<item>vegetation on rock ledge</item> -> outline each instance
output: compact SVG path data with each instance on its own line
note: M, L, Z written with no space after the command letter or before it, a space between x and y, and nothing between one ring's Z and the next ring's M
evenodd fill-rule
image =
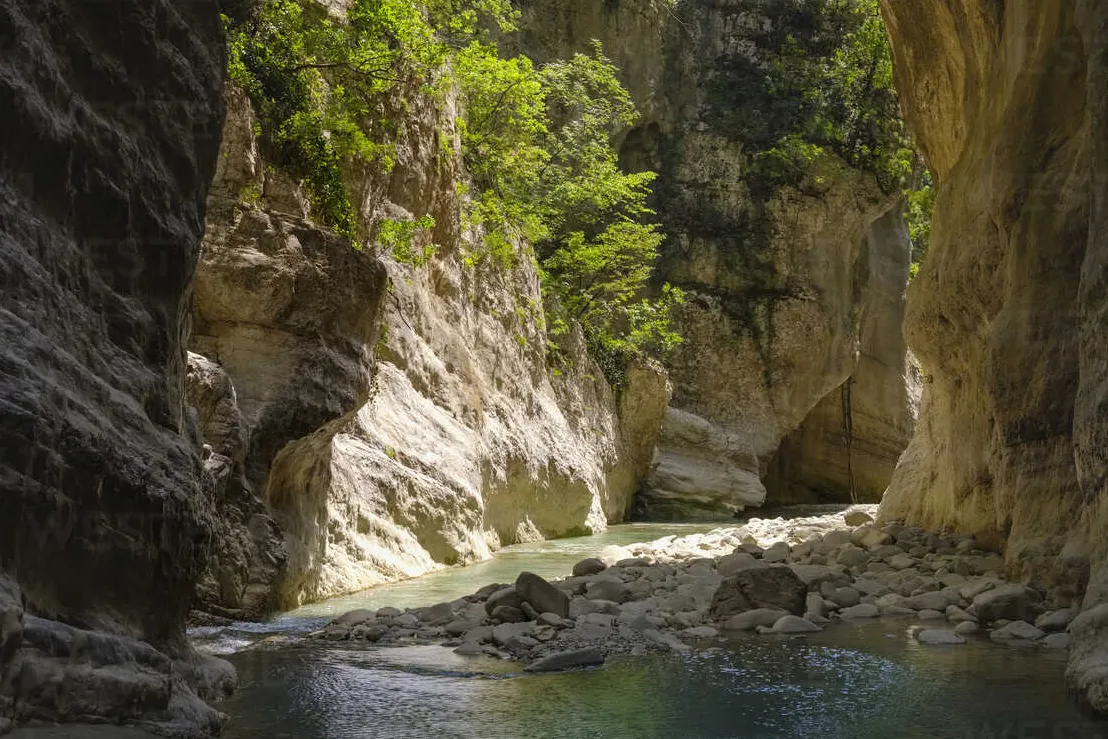
M658 301L643 298L662 237L646 203L654 173L626 174L620 168L610 139L617 128L634 124L637 113L600 48L536 69L528 57L503 58L486 30L513 31L515 14L507 0L354 0L341 18L309 0L272 0L245 19L227 20L231 79L247 91L258 112L261 138L270 159L304 185L317 220L358 242L369 228L360 221L343 178L353 163L385 173L395 164L394 144L399 122L415 96L441 100L456 92L461 102L462 157L473 185L466 190L465 218L483 237L470 261L492 259L507 269L522 257L537 259L548 305L549 335L556 340L575 321L582 326L590 349L615 385L631 355L641 352L662 353L681 341L669 325L670 307L682 299L679 291L666 288ZM418 266L431 257L433 247L413 245L436 225L428 215L408 221L385 221L371 225L376 242L400 261Z

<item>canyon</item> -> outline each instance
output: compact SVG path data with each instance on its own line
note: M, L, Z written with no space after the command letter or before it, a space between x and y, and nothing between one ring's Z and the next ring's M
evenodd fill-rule
M1070 626L1069 683L1098 710L1108 711L1108 552L1104 548L1108 372L1105 203L1108 10L1094 1L882 0L901 106L939 190L928 251L909 287L911 244L897 192L830 152L805 181L761 191L750 180L752 142L737 118L773 4L717 0L521 4L521 33L508 41L541 64L603 42L642 117L616 137L623 167L659 172L655 207L668 237L656 276L687 291L677 322L685 340L665 364L637 361L613 389L576 331L561 346L571 362L552 364L537 265L526 259L507 267L466 259L481 234L463 221L456 100L414 96L398 122L397 165L388 172L347 172L359 220L369 233L384 219L433 216L434 256L417 266L319 227L301 185L266 161L249 96L226 81L224 35L216 1L118 0L110 5L63 0L0 0L6 52L0 63L0 590L0 733L33 722L122 722L177 736L217 735L225 718L212 707L235 683L229 664L196 652L184 635L188 619L260 619L279 610L485 558L508 544L601 531L633 514L681 520L735 515L752 506L819 501L882 500L877 523L952 534L1003 554L1004 576L1081 612Z

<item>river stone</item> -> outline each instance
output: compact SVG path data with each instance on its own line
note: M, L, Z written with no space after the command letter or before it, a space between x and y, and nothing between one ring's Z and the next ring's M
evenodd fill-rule
M1034 625L1038 628L1046 632L1064 631L1077 615L1077 609L1070 608L1047 612L1037 618Z
M834 530L825 534L816 548L818 552L825 554L829 554L837 550L843 545L851 543L852 539L851 532L846 530Z
M641 632L643 638L653 643L667 648L672 651L681 653L691 651L691 648L671 633L667 633L652 629L648 629Z
M469 642L486 642L491 641L493 633L494 627L487 625L482 625L473 628L465 633L462 641Z
M550 626L556 628L566 628L572 626L572 623L564 618L556 614L548 612L544 612L539 615L537 622L542 625Z
M822 629L814 624L798 616L791 615L787 615L778 619L773 625L773 629L774 633L789 634L818 632Z
M776 542L762 553L762 557L763 561L768 563L783 562L787 560L790 554L790 546L785 542Z
M949 605L945 612L946 618L953 623L958 623L966 621L972 621L976 622L976 618L961 608L955 605Z
M959 634L949 630L930 629L926 629L919 632L916 637L918 642L922 644L935 645L957 645L966 643L966 639Z
M939 590L935 591L925 592L915 595L908 599L906 606L918 610L930 610L944 612L948 606L953 605L957 597L946 591Z
M686 628L681 632L681 636L686 638L698 640L713 639L719 635L719 631L713 627L705 626Z
M717 568L718 575L725 578L745 569L764 567L768 566L766 563L745 552L740 551L725 556L720 559Z
M420 624L419 618L414 613L402 613L401 615L397 616L392 619L392 624L401 628L412 629L418 628Z
M997 587L977 595L973 600L972 611L981 622L990 622L1005 619L1016 621L1032 621L1036 618L1032 603L1038 598L1034 592L1024 586L1016 584L1010 584Z
M1069 648L1072 638L1070 634L1063 632L1047 634L1040 642L1041 646L1048 649L1065 649Z
M789 568L802 582L808 589L817 589L825 582L835 583L840 582L845 583L849 581L849 576L840 570L829 566L816 564L792 564Z
M481 624L475 621L459 620L455 620L445 624L444 631L447 635L455 637L464 635Z
M590 613L608 613L614 615L619 615L621 611L620 605L611 601L601 600L592 600L584 598L575 598L571 601L568 618L572 619L576 619L583 615Z
M611 578L600 578L593 581L586 586L585 594L588 599L610 601L619 604L630 599L631 594L626 584L619 579Z
M1044 637L1044 632L1031 624L1021 620L1017 620L1009 623L1002 627L991 632L990 638L995 641L1006 641L1019 640L1036 641Z
M835 555L835 561L840 564L847 567L859 567L867 563L870 559L870 555L864 550L852 544L847 544L840 548Z
M868 550L872 553L881 548L892 544L892 537L887 533L878 529L867 527L863 527L856 530L852 536L853 541L860 546Z
M605 660L605 654L597 647L588 647L583 649L555 653L541 658L525 667L526 672L554 672L603 664Z
M944 612L932 609L923 609L918 612L918 618L925 621L930 620L945 620L945 616Z
M976 574L983 575L991 572L996 573L1003 573L1005 569L1005 562L1003 556L996 554L972 557L965 557L962 561Z
M809 593L806 598L805 613L805 619L810 614L814 614L823 615L826 607L824 600L818 593Z
M868 524L872 524L874 521L873 517L864 511L854 510L844 514L844 521L847 526L856 527Z
M394 607L382 607L376 611L377 618L394 618L402 615L402 611Z
M532 634L534 626L529 622L524 622L520 623L506 623L492 627L491 641L500 646L506 646L508 641L513 638L528 636Z
M1001 581L995 578L976 578L958 587L958 591L962 598L971 601L975 600L977 596L983 593L1005 584Z
M591 613L584 615L577 619L577 624L588 624L602 626L606 628L610 628L616 623L616 616L608 614L596 613Z
M513 586L508 586L498 590L489 596L485 603L485 610L487 614L491 616L496 608L504 606L519 610L523 602Z
M514 588L516 592L523 602L531 605L536 610L535 617L544 612L554 613L563 617L569 617L570 600L567 595L536 574L528 572L522 572L517 578Z
M610 566L614 565L620 561L634 558L634 553L625 547L614 545L609 545L600 551L597 557Z
M710 612L715 620L720 621L755 608L777 608L796 615L804 613L807 588L802 580L788 567L780 566L740 571L724 580L717 589L711 601Z
M833 588L830 594L829 599L837 605L846 608L858 605L861 600L861 595L857 589L848 586L846 587Z
M572 574L577 577L595 575L605 570L609 567L603 560L594 557L592 558L587 558L576 563L572 570Z
M725 621L722 628L727 631L745 631L754 630L760 626L772 627L775 622L788 613L782 610L773 608L758 608L733 616Z
M977 634L980 630L979 625L973 621L961 621L954 628L955 633L966 635Z
M865 619L877 617L880 613L879 609L876 605L870 604L859 604L840 610L839 615L844 619Z
M515 623L528 621L525 613L519 608L501 605L494 608L490 616L492 619L506 623Z
M453 617L453 609L451 604L445 602L423 608L417 609L414 613L420 622L434 624L438 623L443 624L448 623Z
M358 609L343 614L333 620L331 624L339 626L347 626L351 627L370 622L375 622L377 617L376 612L368 609Z

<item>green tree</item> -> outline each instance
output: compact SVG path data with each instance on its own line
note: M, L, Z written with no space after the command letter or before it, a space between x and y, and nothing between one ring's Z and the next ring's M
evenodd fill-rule
M554 345L571 320L580 322L592 352L613 384L619 384L626 361L638 352L664 353L681 340L671 329L671 307L681 300L680 292L666 286L658 301L644 297L663 237L646 203L655 173L624 173L610 140L617 128L634 125L638 117L629 95L616 78L616 69L596 43L591 54L578 54L535 70L528 58L500 59L492 46L473 47L458 59L458 77L467 110L462 132L465 161L479 191L474 196L473 219L485 227L487 256L510 261L518 258L525 243L533 244L540 265Z

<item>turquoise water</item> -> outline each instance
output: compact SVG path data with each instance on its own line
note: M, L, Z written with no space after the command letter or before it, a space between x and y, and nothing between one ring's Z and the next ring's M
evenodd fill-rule
M244 681L236 697L222 708L233 717L225 736L229 739L256 737L311 739L725 739L807 739L821 736L830 739L1087 739L1108 737L1108 726L1082 716L1063 688L1064 655L979 642L957 647L921 647L908 639L905 622L887 621L833 628L809 638L750 637L689 655L615 659L599 669L554 675L522 675L515 666L483 658L463 658L442 647L359 649L318 647L242 653L233 657Z
M748 637L710 644L689 654L615 659L598 669L554 675L520 674L518 665L480 657L461 657L442 647L379 648L311 642L281 648L248 650L229 656L240 671L240 691L220 708L231 716L226 739L732 739L1108 739L1108 725L1083 715L1064 688L1065 654L1000 646L984 640L957 647L921 647L907 634L908 621L887 620L836 626L807 637ZM598 536L510 547L490 562L450 570L303 608L262 625L240 625L228 630L198 630L193 636L224 652L257 640L259 633L302 632L352 608L427 605L460 597L490 582L511 582L522 569L550 577L567 575L574 562L607 546L710 530L714 525L638 524L618 527Z

